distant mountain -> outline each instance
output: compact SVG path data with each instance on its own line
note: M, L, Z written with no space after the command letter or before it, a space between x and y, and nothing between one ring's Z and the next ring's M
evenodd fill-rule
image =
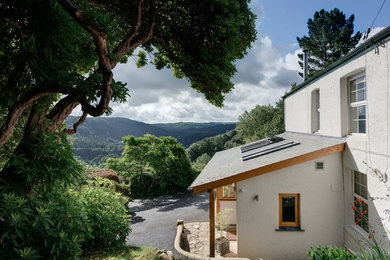
M236 127L236 123L187 123L183 122L177 123L171 123L149 124L125 118L105 117L92 118L88 117L84 123L77 129L77 133L69 138L73 141L73 148L77 157L89 164L97 165L104 161L109 157L119 157L123 150L122 137L130 135L137 137L143 136L146 134L151 134L157 136L171 136L175 138L186 147L190 146L194 142L198 141L207 137L221 134ZM78 117L69 116L65 123L70 127L78 120Z

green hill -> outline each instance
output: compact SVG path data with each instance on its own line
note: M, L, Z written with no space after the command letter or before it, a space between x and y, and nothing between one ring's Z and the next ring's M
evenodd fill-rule
M149 124L125 118L105 117L93 118L89 118L77 129L77 133L69 138L73 141L73 146L76 156L81 160L93 165L98 165L103 162L109 157L119 157L123 151L122 137L130 135L137 137L147 134L151 134L157 136L171 136L175 138L186 147L197 141L201 140L207 137L220 134L235 128L236 123L185 123L187 122L156 124ZM79 119L72 116L67 118L66 123L69 127Z

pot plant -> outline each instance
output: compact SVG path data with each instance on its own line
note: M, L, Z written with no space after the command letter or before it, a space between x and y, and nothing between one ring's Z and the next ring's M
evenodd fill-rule
M217 214L216 217L215 225L217 229L220 236L216 239L216 252L222 256L230 252L229 244L230 242L224 235L224 231L226 231L229 225L230 213L233 210L229 209L224 209Z

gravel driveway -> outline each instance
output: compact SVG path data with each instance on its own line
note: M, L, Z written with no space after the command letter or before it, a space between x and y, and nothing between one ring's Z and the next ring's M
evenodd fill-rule
M208 193L194 195L190 192L185 192L176 194L163 196L153 199L135 200L129 203L132 222L132 231L127 239L127 245L141 246L145 245L167 250L173 251L175 255L177 254L173 247L174 239L176 231L176 220L183 219L185 223L191 222L208 221Z

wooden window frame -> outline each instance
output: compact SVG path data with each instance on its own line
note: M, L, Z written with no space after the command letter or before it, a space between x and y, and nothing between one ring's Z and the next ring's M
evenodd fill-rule
M279 196L279 227L298 227L299 229L300 213L300 194L296 193L280 193ZM294 197L295 199L295 222L282 222L283 218L282 209L283 211L282 204L282 198L284 197Z
M221 212L220 211L220 202L223 201L236 201L237 199L237 183L233 183L234 185L234 197L223 197L223 187L228 185L226 185L222 186L217 188L216 191L216 195L217 213ZM231 184L227 184L229 185Z

